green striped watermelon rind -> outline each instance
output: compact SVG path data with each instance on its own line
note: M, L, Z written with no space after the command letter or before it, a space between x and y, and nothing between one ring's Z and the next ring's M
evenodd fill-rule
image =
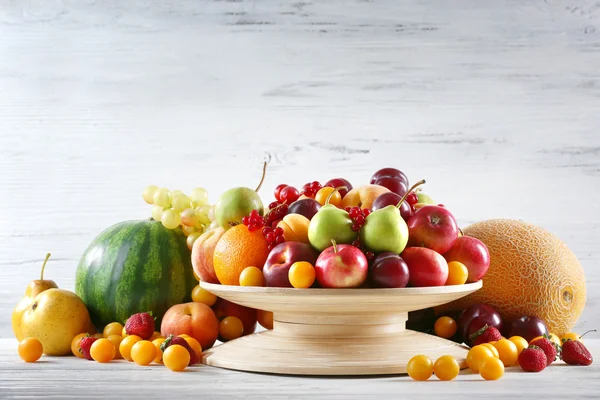
M155 318L155 330L160 330L160 323L165 312L173 305L191 301L191 291L196 284L191 263L191 254L186 244L186 238L180 228L168 230L159 222L151 220L127 221L115 224L99 234L86 249L78 265L76 274L75 291L83 300L97 329L101 331L106 324L113 322L124 322L132 314L151 311Z

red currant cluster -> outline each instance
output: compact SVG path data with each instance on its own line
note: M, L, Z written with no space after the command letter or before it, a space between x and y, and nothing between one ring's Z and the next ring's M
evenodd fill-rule
M346 207L344 211L348 212L350 217L353 221L352 230L357 233L365 222L366 217L372 212L368 209L362 209L356 206L354 207Z
M303 187L302 194L303 194L308 197L314 198L319 190L323 187L318 181L314 181L310 183L306 183Z
M412 212L414 213L415 209L415 207L414 207L418 202L418 197L416 193L414 192L412 192L408 194L405 200L410 206Z
M268 244L268 250L270 251L277 245L285 241L283 234L284 234L284 230L279 227L274 228L267 226L263 228L262 232Z
M368 261L370 262L375 258L375 254L373 252L369 251L364 251L366 250L362 248L361 245L360 239L357 238L357 239L352 242L352 245L359 248L365 255Z
M265 226L275 227L280 220L287 215L289 207L287 203L282 203L275 201L271 203L270 202L269 207L270 211L268 213L265 217Z
M265 219L259 214L257 210L253 210L249 215L242 218L242 223L249 228L247 229L252 232L261 228L265 225Z

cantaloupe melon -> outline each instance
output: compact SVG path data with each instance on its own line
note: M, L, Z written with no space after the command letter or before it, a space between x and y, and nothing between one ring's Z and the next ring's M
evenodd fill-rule
M552 234L537 226L515 220L501 219L494 219L473 224L463 230L464 234L481 240L489 249L491 262L488 272L484 277L482 289L443 308L447 310L460 310L477 303L484 303L493 307L508 321L524 315L539 317L546 323L550 331L560 336L572 329L583 310L586 299L586 286L583 268L574 254L565 243Z

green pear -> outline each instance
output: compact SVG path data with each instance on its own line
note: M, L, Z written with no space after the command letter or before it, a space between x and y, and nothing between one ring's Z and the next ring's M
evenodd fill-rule
M368 215L361 229L360 237L361 243L370 250L377 253L382 252L391 252L399 254L403 251L407 244L409 235L407 224L401 216L398 208L392 204L381 209L375 211Z
M418 203L422 203L432 205L437 205L437 204L431 197L424 193L420 192L417 193Z
M340 209L333 205L329 204L325 204L313 217L310 222L308 229L308 238L311 245L318 250L321 251L331 246L332 238L338 244L351 244L357 237L357 233L352 230L353 221L345 210Z
M215 219L220 226L226 229L241 223L242 218L250 214L252 210L257 210L261 216L264 212L264 207L259 195L255 190L245 187L237 187L225 191L219 198L215 206Z
M267 162L263 166L262 175L261 179L256 189L252 189L247 187L238 187L227 190L220 196L215 206L215 220L223 229L228 229L241 223L242 218L249 215L253 210L257 210L261 217L264 213L264 207L258 192L263 184L266 173Z

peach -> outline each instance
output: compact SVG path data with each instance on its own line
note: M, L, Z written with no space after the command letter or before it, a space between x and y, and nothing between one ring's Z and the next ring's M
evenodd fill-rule
M309 244L308 233L308 228L310 220L304 216L299 214L288 214L276 225L284 230L284 237L285 241L292 241L305 243Z
M220 283L214 270L213 259L214 251L217 244L221 237L226 231L226 230L220 227L203 233L194 243L191 258L194 271L200 278L203 281L216 284Z
M204 350L212 347L219 335L219 322L213 310L205 304L191 302L189 303L177 304L168 309L163 317L161 325L161 332L162 336L167 337L170 335L177 335L186 334L196 339L200 344Z
M371 209L374 201L380 195L391 191L389 189L379 185L369 184L355 188L348 192L342 200L341 208L352 207L357 206L363 209Z

